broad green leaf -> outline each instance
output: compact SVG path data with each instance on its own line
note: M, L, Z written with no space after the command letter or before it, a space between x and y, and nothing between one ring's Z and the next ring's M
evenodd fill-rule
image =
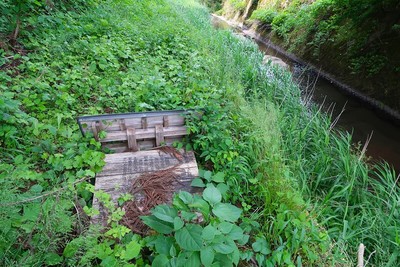
M173 229L173 224L171 223L160 220L156 217L152 215L148 216L141 216L142 221L147 225L156 231L163 234L168 234L172 233Z
M173 201L172 202L174 207L179 210L182 211L189 211L189 207L181 200L178 194L175 194L173 198Z
M170 249L169 254L171 257L175 257L177 252L175 247L173 244Z
M193 224L188 224L182 228L175 233L175 238L179 246L184 249L188 251L200 251L200 250L202 246L202 240L201 235L203 230L201 226Z
M92 73L93 72L97 69L97 64L94 62L92 62L89 67L89 69Z
M234 225L234 224L227 222L223 222L218 225L218 229L224 234L228 234L232 229Z
M208 182L212 182L211 181L212 172L210 171L205 171L203 175L203 176Z
M199 252L183 252L178 255L177 264L178 267L200 267L201 265L200 257Z
M152 266L157 267L165 267L169 266L169 261L167 256L163 254L159 254L161 255L156 256L153 261L152 264Z
M174 222L174 218L178 216L176 209L167 205L163 204L164 205L159 205L155 207L152 211L152 215L163 221L164 221L172 223Z
M185 211L181 211L181 217L186 221L191 221L197 217L198 216L194 213Z
M216 253L215 256L215 262L220 264L216 266L224 267L228 267L233 266L232 260L230 259L229 258L227 255L219 253Z
M214 215L218 217L219 219L231 222L236 222L239 218L241 214L242 210L231 204L221 203L219 203L215 205L212 211Z
M213 247L206 247L202 249L201 249L200 253L201 263L206 267L211 266L211 265L213 262L215 254L213 249L211 248Z
M173 238L172 237L168 237L161 235L159 235L153 242L155 246L156 251L160 254L163 254L168 255L172 246L173 246L174 242Z
M206 186L201 178L196 178L192 180L191 185L193 187L199 187L204 188Z
M47 265L51 266L60 264L63 260L63 257L62 257L55 253L47 253L45 256L45 261Z
M209 213L209 204L204 200L200 197L197 196L193 202L193 203L189 205L189 207L196 208L198 208L200 210L204 217L207 217Z
M225 174L223 172L220 172L216 173L216 174L212 176L212 181L216 182L217 183L222 183L224 182Z
M126 245L126 249L125 254L123 257L123 259L128 260L128 261L133 259L136 258L139 254L142 247L139 243L135 241L131 241Z
M212 184L209 184L205 190L203 192L203 198L211 204L212 206L216 204L221 202L222 198L222 196L218 189Z
M256 256L256 260L258 264L258 266L263 266L263 264L265 260L265 255L264 255L257 253Z
M243 230L242 228L236 225L233 225L232 229L231 230L228 234L228 236L234 240L240 240L242 239L244 235Z
M182 228L184 224L184 221L179 217L175 217L174 220L174 230L176 231Z
M232 253L237 246L236 245L234 241L228 237L224 236L218 236L220 237L216 238L215 242L213 245L214 250L219 253L224 254L228 254Z
M101 266L108 267L112 267L117 266L118 263L116 258L112 255L109 256L102 260L102 261L100 265Z
M202 232L202 238L207 241L212 241L217 233L217 229L211 225L209 225L205 227Z
M221 196L222 195L225 200L226 198L226 193L228 192L229 188L226 184L222 183L220 183L217 185L217 189L221 192Z
M228 256L232 261L235 266L237 266L239 262L240 258L240 254L239 249L235 246L233 253L232 253L229 255Z
M107 258L108 256L112 254L113 251L108 244L104 243L99 243L101 244L96 245L95 250L97 252L96 255L99 259L103 260Z
M252 245L253 250L256 252L260 252L262 254L267 255L271 253L270 247L268 243L265 238L258 237L257 239L256 237L256 243L255 241Z
M180 199L186 204L191 204L193 201L193 195L188 192L184 191L180 191L178 194Z

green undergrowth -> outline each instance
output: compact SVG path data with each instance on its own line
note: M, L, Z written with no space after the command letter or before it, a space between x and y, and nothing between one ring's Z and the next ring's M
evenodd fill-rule
M374 180L368 177L370 170L352 147L348 136L332 134L328 118L303 106L299 89L291 80L290 74L262 64L262 55L252 43L238 38L228 31L217 31L211 27L207 10L193 0L171 1L123 1L111 0L83 10L56 10L50 14L41 14L31 23L32 30L21 33L19 41L30 54L16 54L3 50L10 62L19 62L2 70L0 88L0 189L1 198L0 261L3 266L38 266L47 265L84 266L230 266L235 265L284 266L343 266L356 259L356 248L360 242L366 243L368 253L377 250L370 261L387 260L396 265L399 240L397 221L398 187L393 187L395 176L384 166L375 170ZM192 108L201 112L202 116L189 116L190 144L201 167L200 178L193 180L193 186L205 188L199 196L181 192L175 194L172 205L159 205L141 220L152 229L146 237L135 234L120 223L124 211L121 206L133 196L123 195L115 205L106 193L94 190L91 179L104 165L102 148L93 138L81 136L75 118L80 115ZM88 217L99 212L90 205L94 194L110 214L105 228L90 224Z
M272 40L304 60L319 66L366 94L378 99L394 109L399 110L397 79L399 67L399 57L393 55L394 49L399 46L399 35L398 2L394 0L379 1L381 0L355 1L329 0L303 1L305 0L287 1L260 0L255 2L256 8L249 18L249 22L257 21L261 24L259 29L271 29L268 33Z

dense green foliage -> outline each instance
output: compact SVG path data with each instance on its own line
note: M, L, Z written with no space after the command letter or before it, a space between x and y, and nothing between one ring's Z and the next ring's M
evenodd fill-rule
M1 16L0 14L0 41L3 46L7 46L10 41L11 45L15 45L20 34L29 31L29 27L37 23L37 21L41 19L43 15L49 15L56 11L62 10L63 11L72 10L76 11L95 4L96 0L85 1L85 0L72 1L68 0L58 1L22 0L5 0L0 3Z
M272 39L276 42L305 60L309 61L329 72L363 92L374 97L395 109L400 110L400 92L397 85L400 67L400 59L397 52L400 42L400 7L397 0L368 0L350 1L342 0L286 1L258 0L258 5L249 19L258 21L271 27ZM362 79L358 79L361 75Z
M299 89L292 81L289 74L262 64L262 55L252 43L235 37L231 32L212 30L207 10L193 0L171 1L129 1L110 0L87 9L55 11L51 14L42 14L31 23L32 31L22 33L19 41L30 53L23 55L3 50L7 61L0 75L0 195L2 199L0 206L0 264L5 266L22 265L110 266L185 265L190 261L192 266L218 264L257 263L261 266L334 266L348 263L348 257L355 259L355 249L359 242L366 242L369 253L376 248L376 264L389 259L396 266L399 230L397 210L399 191L387 167L382 168L380 178L384 183L369 179L367 165L353 153L348 136L333 135L327 118L303 106ZM115 205L108 194L94 189L89 180L104 165L100 144L90 137L82 138L75 120L78 115L184 108L202 109L203 117L192 117L188 125L192 134L190 142L204 171L194 185L207 187L200 197L181 192L174 196L173 206L162 205L154 208L151 215L142 219L156 232L145 238L135 235L119 222L124 213L121 204L131 198L127 194ZM110 215L105 229L89 224L87 217L98 212L90 206L94 193ZM374 198L373 203L361 205L361 198ZM359 229L368 229L373 235L369 236ZM308 204L308 199L316 200L316 205ZM200 247L201 242L208 244L208 248Z

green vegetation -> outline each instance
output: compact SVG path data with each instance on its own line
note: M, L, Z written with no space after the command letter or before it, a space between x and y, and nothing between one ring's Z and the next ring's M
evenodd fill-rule
M332 0L317 0L313 1L301 0L282 1L278 0L259 0L254 4L255 9L248 19L247 23L251 24L257 21L260 31L268 30L267 35L276 43L303 59L321 67L357 89L381 101L392 108L400 110L400 92L397 85L398 77L399 58L397 50L400 45L400 32L398 31L400 8L397 0L360 0L354 1ZM231 14L226 7L226 16Z
M5 266L63 265L68 266L189 266L225 266L256 263L260 266L335 266L350 265L356 258L356 249L360 242L366 243L368 255L376 250L370 260L377 266L398 265L400 234L398 206L400 194L395 175L387 166L376 167L373 172L363 160L363 154L350 145L350 137L344 134L333 134L329 118L303 106L299 89L292 81L289 74L262 64L262 55L252 43L235 37L230 32L211 29L208 11L193 0L135 1L110 0L86 7L58 9L33 16L29 23L30 31L21 31L19 41L25 51L5 47L0 51L6 57L0 75L0 194L1 198L0 263ZM142 220L155 231L147 237L136 235L119 222L125 211L120 207L131 198L126 194L115 207L108 194L95 190L89 179L102 169L104 155L98 142L89 137L83 139L74 120L78 115L185 108L202 109L203 117L190 117L189 127L192 134L189 145L195 150L198 162L203 169L201 176L192 183L196 186L205 187L203 194L197 196L182 192L176 194L172 205L158 205ZM98 212L90 206L94 193L110 214L107 228L90 225L87 217Z

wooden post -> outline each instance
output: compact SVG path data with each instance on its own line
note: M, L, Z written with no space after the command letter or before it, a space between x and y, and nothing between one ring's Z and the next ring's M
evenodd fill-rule
M99 140L98 133L98 129L96 124L98 123L95 121L94 120L91 124L92 131L95 139L96 140L98 141Z
M156 147L157 147L161 146L161 142L162 143L164 142L164 138L163 127L162 125L155 125L155 131L156 143Z
M118 120L120 129L122 131L126 130L125 119L120 119Z
M163 116L163 126L165 127L169 127L169 123L168 116Z
M127 128L126 132L127 136L128 146L129 150L134 152L138 151L138 147L136 139L136 132L135 128Z
M142 129L147 129L148 128L148 124L147 119L148 118L145 117L141 118Z
M364 267L364 258L363 260L365 248L364 244L360 243L358 250L358 260L357 267Z

